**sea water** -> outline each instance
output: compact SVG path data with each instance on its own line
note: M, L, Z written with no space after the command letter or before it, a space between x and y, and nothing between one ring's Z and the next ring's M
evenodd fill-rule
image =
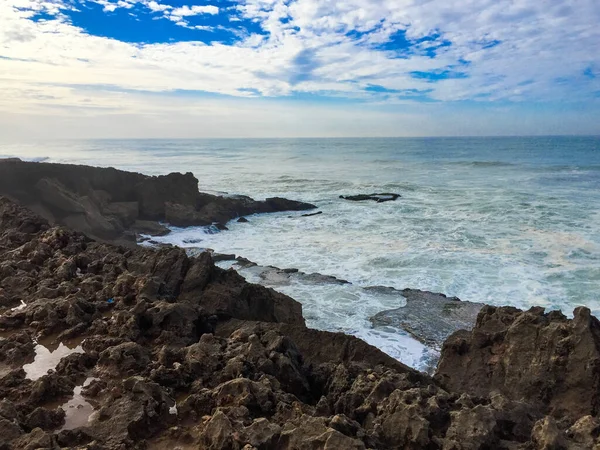
M210 140L107 140L0 145L0 155L35 160L109 166L151 174L164 174L174 171L195 173L202 191L249 195L257 199L278 196L315 203L324 214L302 218L298 212L251 216L248 223L231 222L225 232L208 234L205 228L178 229L162 240L183 246L199 246L240 255L258 263L335 276L352 282L350 286L293 284L277 288L302 302L309 326L358 335L412 366L421 367L429 350L402 332L374 330L368 319L377 312L403 305L399 299L366 292L359 287L378 285L429 290L476 302L525 308L536 305L570 314L575 306L585 305L600 314L600 300L597 294L600 281L600 137L521 137L517 138L461 138ZM395 191L403 196L396 201L383 203L346 201L340 195Z

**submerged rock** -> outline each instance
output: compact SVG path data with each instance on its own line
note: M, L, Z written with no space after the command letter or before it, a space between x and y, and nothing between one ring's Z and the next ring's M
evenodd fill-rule
M390 201L394 201L401 197L401 194L391 193L375 193L371 194L363 194L346 196L340 195L339 198L352 201L363 201L370 200L378 202L376 203L381 203Z
M469 330L474 327L479 312L484 304L462 301L455 297L448 297L442 294L410 289L399 291L383 287L372 287L371 290L378 290L387 294L401 294L406 300L406 305L399 308L380 312L371 318L372 325L381 327L390 326L403 329L425 344L435 347L440 348L445 340L454 332L464 329Z

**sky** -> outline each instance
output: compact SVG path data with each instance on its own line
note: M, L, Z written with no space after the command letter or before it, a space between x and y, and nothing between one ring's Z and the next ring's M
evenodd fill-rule
M551 0L219 0L0 0L0 137L10 139L47 138L127 138L403 136L600 134L600 2L596 0L561 1Z

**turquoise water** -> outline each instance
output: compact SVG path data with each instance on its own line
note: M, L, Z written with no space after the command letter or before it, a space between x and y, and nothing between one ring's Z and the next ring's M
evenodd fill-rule
M417 288L455 295L464 300L526 308L535 305L571 312L576 305L587 305L598 315L600 304L597 294L600 278L600 137L534 137L530 138L335 139L265 140L172 140L78 141L0 146L0 155L109 166L152 174L191 170L199 179L201 190L244 194L259 198L277 195L316 203L324 214L308 218L280 214L250 218L250 224L231 224L230 231L207 235L202 228L177 231L166 239L184 246L187 239L203 239L202 245L223 252L234 252L262 264L296 268L345 278L357 286L382 285ZM407 343L396 346L391 336L374 336L367 316L386 308L398 306L391 300L366 296L348 288L292 286L281 289L302 301L310 323L320 328L345 331L361 336L404 361L417 351ZM338 198L340 194L366 193L389 190L403 195L398 201L380 204L347 202ZM409 361L418 366L418 357Z

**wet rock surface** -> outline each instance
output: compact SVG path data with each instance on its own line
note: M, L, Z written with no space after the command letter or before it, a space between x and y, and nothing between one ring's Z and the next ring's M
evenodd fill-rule
M365 194L353 195L345 196L341 194L339 198L351 201L365 201L369 200L374 201L378 203L381 203L390 201L394 201L401 197L401 195L396 193L374 193L372 194Z
M285 211L298 211L314 209L314 205L281 198L269 198L264 201L256 201L246 196L219 196L198 192L198 181L192 173L173 173L162 176L149 176L115 169L74 165L26 162L15 159L0 159L0 195L8 196L33 210L51 223L65 226L84 233L95 240L114 241L123 244L135 242L136 233L159 235L167 234L169 230L157 222L166 222L176 226L207 226L216 223L222 226L230 220L249 214Z
M579 310L572 321L553 313L483 309L472 333L455 333L444 346L437 381L409 368L355 337L306 329L298 302L266 288L247 283L234 272L215 267L209 252L190 257L178 248L128 248L95 242L78 232L49 225L46 221L6 199L0 199L0 260L4 271L0 279L3 297L27 304L21 310L0 309L0 449L112 449L503 449L594 448L598 443L596 351L598 323L586 310ZM35 380L27 378L22 366L34 362L37 344L56 348L66 342L79 342L85 353L71 353L61 358L54 368ZM84 403L80 417L64 408ZM543 396L533 395L536 386Z
M478 313L484 305L479 303L462 301L455 297L448 297L442 294L410 289L399 291L392 290L402 295L406 300L406 305L399 308L380 312L371 318L371 322L377 327L391 326L406 330L417 339L432 347L440 348L445 340L453 333L459 330L471 330L475 325ZM366 289L383 291L387 289L384 287L372 287Z

